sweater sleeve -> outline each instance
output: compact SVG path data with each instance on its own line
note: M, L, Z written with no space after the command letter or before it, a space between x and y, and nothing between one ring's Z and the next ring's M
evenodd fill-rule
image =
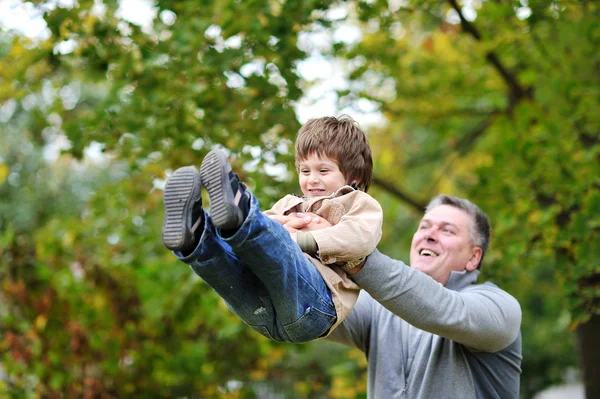
M374 301L367 292L361 291L357 301L352 310L340 325L331 332L326 338L327 340L357 348L368 354L368 346L374 314L373 305Z
M319 256L323 263L327 264L352 261L365 257L374 251L380 240L382 233L383 213L381 205L373 198L363 193L361 201L356 201L350 209L344 214L336 225L324 229L311 231L319 249Z
M436 334L460 343L473 350L488 352L496 352L505 348L518 337L521 321L521 308L515 298L492 284L472 284L459 291L448 289L424 273L375 251L368 259L362 270L352 278L377 301L386 308L417 328Z

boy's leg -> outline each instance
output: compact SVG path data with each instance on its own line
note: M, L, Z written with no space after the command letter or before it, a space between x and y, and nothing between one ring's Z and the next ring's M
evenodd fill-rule
M272 309L272 304L266 289L260 281L233 253L229 245L217 238L209 216L201 208L201 185L199 172L194 166L180 168L170 177L165 187L164 196L165 215L162 232L163 244L173 251L177 258L190 265L197 274L224 299L230 309L246 323L265 336L273 338L267 331L274 329L273 311L267 312L257 312L257 309Z
M231 311L256 331L267 337L273 339L277 338L269 332L276 330L273 307L273 303L265 286L258 278L233 252L230 246L217 236L209 215L205 214L205 225L198 245L190 254L186 255L179 251L173 252L176 257L190 266L196 274L206 282L225 302Z
M251 208L248 216L235 234L224 239L234 251L263 283L268 291L274 308L278 334L283 341L304 342L316 339L324 335L335 322L337 318L330 290L315 266L308 260L297 244L283 226L262 214L258 208L258 201L252 196Z
M237 176L232 172L224 152L214 150L206 156L200 171L202 183L208 191L211 203L211 209L221 210L219 220L213 219L214 226L221 228L216 231L226 243L230 245L233 251L253 272L266 288L273 303L274 316L276 320L276 330L271 332L275 339L284 341L303 342L315 339L326 333L336 319L336 315L330 292L321 275L315 267L305 256L286 230L280 225L261 213L256 200L239 182Z

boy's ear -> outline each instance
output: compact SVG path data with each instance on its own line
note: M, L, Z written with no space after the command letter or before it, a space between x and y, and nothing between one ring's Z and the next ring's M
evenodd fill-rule
M350 186L356 190L359 190L360 186L359 188L359 181L355 180L353 180L350 184Z

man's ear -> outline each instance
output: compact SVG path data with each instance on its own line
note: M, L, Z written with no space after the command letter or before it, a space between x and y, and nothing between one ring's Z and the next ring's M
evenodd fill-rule
M471 251L471 256L467 263L465 269L470 272L476 269L482 257L482 250L480 247L474 246Z

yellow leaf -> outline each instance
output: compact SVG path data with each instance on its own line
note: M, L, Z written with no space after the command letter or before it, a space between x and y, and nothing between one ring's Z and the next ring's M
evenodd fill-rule
M62 242L65 247L69 247L72 246L75 240L75 234L71 232L66 232L64 236L63 237Z
M2 183L5 181L9 174L10 169L9 168L6 164L2 163L0 163L0 183Z
M272 361L276 361L280 360L283 356L284 352L283 349L279 348L275 348L271 353L271 359Z
M540 214L539 211L535 210L530 213L528 218L529 222L530 223L534 224L538 222L540 218Z
M265 379L266 377L266 372L262 370L253 370L250 372L250 376L251 380L256 381L261 381Z
M11 54L14 58L18 58L21 55L26 51L24 47L19 43L14 43L11 48Z
M204 375L210 375L213 373L214 369L214 364L210 363L206 362L208 363L203 363L202 367L201 365L201 370Z
M35 327L40 331L44 329L47 323L47 319L46 315L41 314L37 316L35 320Z
M92 301L93 307L96 309L104 309L106 306L106 299L103 295L99 294L95 295L94 294Z

